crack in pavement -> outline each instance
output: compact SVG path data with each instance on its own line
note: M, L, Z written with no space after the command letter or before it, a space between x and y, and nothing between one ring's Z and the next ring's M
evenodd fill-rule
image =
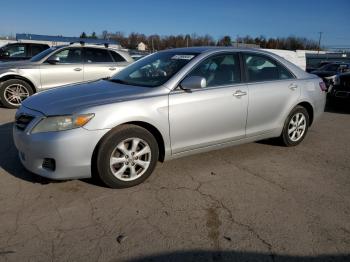
M272 249L272 245L268 241L261 237L259 233L255 231L253 227L247 224L245 224L235 219L233 215L231 210L221 201L217 199L213 196L210 194L205 193L200 190L203 185L211 182L201 182L197 180L196 180L190 175L198 184L197 188L193 189L201 195L209 198L213 202L217 204L217 207L223 209L227 213L229 218L232 223L244 228L253 235L268 249L269 253L269 255L272 261L275 261L275 255Z

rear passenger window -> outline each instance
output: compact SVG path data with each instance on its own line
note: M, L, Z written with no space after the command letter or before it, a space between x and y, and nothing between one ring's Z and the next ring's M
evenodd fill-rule
M271 59L261 55L249 54L244 54L244 59L246 67L247 73L248 81L255 82L264 81L277 80L290 79L294 76L284 67Z
M198 65L188 76L197 76L204 77L207 83L207 87L219 86L224 85L230 85L241 82L241 74L238 54L221 54L219 55L215 55L205 60Z
M121 55L116 52L112 51L109 52L111 53L114 60L114 62L124 62L126 61Z
M113 62L112 58L109 53L108 50L102 49L86 48L85 55L85 62L88 63L102 63Z

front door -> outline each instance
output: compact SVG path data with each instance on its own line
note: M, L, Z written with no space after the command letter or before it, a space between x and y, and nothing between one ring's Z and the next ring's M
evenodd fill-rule
M223 54L213 55L202 62L192 71L186 76L200 76L205 78L207 83L207 87L190 92L186 92L178 88L172 91L169 96L169 114L171 145L173 154L240 139L245 137L245 129L247 113L248 97L248 91L246 85L241 83L241 76L239 58L238 53L225 53Z
M40 66L41 82L41 88L43 89L75 83L82 82L84 81L84 70L82 58L82 48L78 47L71 47L59 51L52 55L59 58L59 62L52 64L47 62L43 62Z

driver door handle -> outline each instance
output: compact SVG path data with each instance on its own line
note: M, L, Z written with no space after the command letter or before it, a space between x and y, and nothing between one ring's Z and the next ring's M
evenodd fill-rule
M289 88L294 91L295 90L298 88L298 85L294 83L293 83L289 85Z
M247 92L239 90L238 90L232 95L234 96L238 98L239 98L243 96L247 95Z
M116 70L116 68L114 67L110 67L109 70L112 71Z
M74 68L74 71L81 71L83 69L79 68Z

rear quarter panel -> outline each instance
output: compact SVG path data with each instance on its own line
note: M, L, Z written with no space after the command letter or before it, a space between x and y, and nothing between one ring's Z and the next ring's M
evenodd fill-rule
M320 82L322 82L322 79L318 77L312 75L311 74L309 79L301 80L303 84L301 90L301 94L299 103L303 102L307 102L311 104L313 108L313 112L314 114L313 118L313 122L317 121L320 117L324 111L326 102L326 92L322 91L319 85Z

